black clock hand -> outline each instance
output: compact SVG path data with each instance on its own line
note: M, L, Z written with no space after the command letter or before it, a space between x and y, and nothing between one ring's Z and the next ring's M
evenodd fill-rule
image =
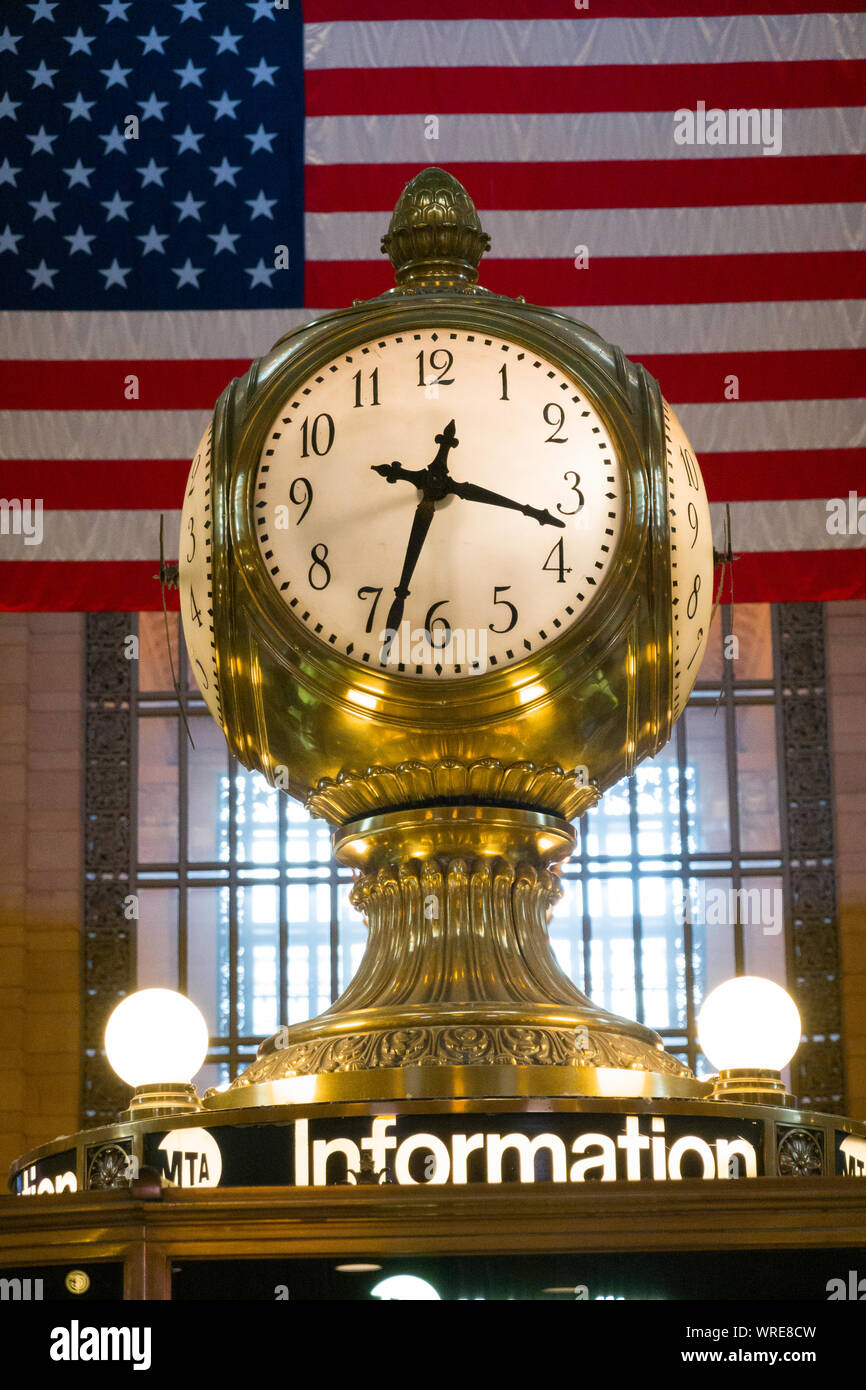
M412 481L418 488L423 488L428 476L428 469L409 470L403 467L397 460L389 464L371 465L371 470L376 472L385 478L390 484L400 480Z
M386 633L380 658L380 665L387 665L392 644L402 621L405 602L410 593L409 584L416 566L434 514L436 504L434 500L426 498L417 504L399 582L394 592L395 596L388 613L385 626Z
M542 525L549 524L564 528L566 523L552 515L549 511L522 504L494 492L470 483L460 483L449 478L445 484L448 492L466 500L481 502L515 510L538 521Z

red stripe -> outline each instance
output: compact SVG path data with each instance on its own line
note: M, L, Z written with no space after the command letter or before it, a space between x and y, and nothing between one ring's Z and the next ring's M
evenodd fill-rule
M190 460L91 460L70 462L62 460L0 460L0 496L41 497L46 510L149 510L178 511L182 506ZM851 489L862 492L866 473L866 448L828 450L753 451L700 454L700 463L711 502L846 497Z
M723 401L726 382L732 374L738 378L739 401L755 401L856 398L866 395L866 349L724 352L693 354L650 354L635 356L660 383L666 398L674 404Z
M225 384L249 365L235 360L208 359L200 361L53 361L23 360L0 363L0 410L28 410L209 409ZM636 357L660 382L667 398L673 403L722 401L726 376L737 374L741 400L844 399L866 395L866 349L728 352L693 354L647 354ZM136 483L136 470L153 470L153 461L101 461L105 487L119 497L129 482ZM116 386L132 372L140 379L141 399L127 402ZM70 495L74 498L76 464L66 463ZM9 465L0 462L0 479L9 478ZM34 464L16 462L15 467L25 469L29 478ZM0 495L7 495L8 481L0 486Z
M733 595L736 603L767 602L808 602L842 600L857 600L866 598L866 551L860 549L759 553L738 556L733 565ZM731 598L730 582L726 581L722 600L729 603Z
M753 157L553 162L449 162L448 171L469 189L480 211L497 210L735 206L859 201L866 191L866 156L859 154L763 158L757 151ZM382 212L386 220L405 184L418 173L419 163L306 165L306 210L317 213L369 211Z
M851 489L862 491L866 470L866 449L808 450L700 453L699 460L710 502L728 502L847 497Z
M866 252L767 253L664 257L593 258L588 269L575 272L571 259L485 259L482 264L482 282L488 289L511 296L522 295L535 304L610 305L679 304L856 298L866 297ZM305 302L322 308L341 307L354 297L369 298L393 287L393 272L379 261L310 262L306 266Z
M158 573L159 561L85 561L81 562L13 561L0 562L0 611L155 611L161 609L160 586L154 575ZM176 590L166 590L166 606L172 610L179 609L179 596Z
M250 361L239 359L149 359L145 360L105 360L67 361L9 360L0 362L0 408L12 410L124 410L186 409L212 406L227 384L247 370ZM128 399L128 391L137 391L137 398Z
M700 99L708 108L792 108L862 106L866 84L866 60L817 60L811 61L549 67L428 67L373 69L308 69L305 73L306 112L309 117L388 114L526 113L675 111L680 108L694 109Z
M0 497L25 496L41 499L46 510L156 510L179 511L182 507L191 460L75 460L0 460Z
M74 562L14 561L0 562L0 611L158 611L161 607L159 584L152 576L157 572L158 560L136 562ZM862 550L763 553L739 556L734 565L734 596L737 602L806 602L845 599L866 599L866 553ZM167 592L167 607L174 611L179 607L177 591ZM726 587L724 598L730 601L730 590Z
M596 0L589 0L586 9L577 11L574 0L414 0L409 8L405 0L303 0L304 22L352 21L356 22L410 20L453 21L467 19L495 20L590 19L600 17ZM850 13L862 10L862 0L828 0L823 6L812 0L605 0L602 13L604 18L705 17L750 14Z

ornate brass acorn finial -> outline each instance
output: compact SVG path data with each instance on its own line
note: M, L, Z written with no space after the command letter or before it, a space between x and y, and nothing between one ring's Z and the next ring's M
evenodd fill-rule
M388 254L395 268L397 286L416 285L423 282L476 283L478 276L477 268L483 252L490 249L490 237L483 230L473 201L462 185L449 173L437 167L431 167L423 170L406 185L396 204L387 233L382 237L381 250Z

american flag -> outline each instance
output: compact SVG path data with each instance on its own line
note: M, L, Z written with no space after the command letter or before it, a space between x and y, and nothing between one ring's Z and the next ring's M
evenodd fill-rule
M255 0L33 0L6 0L0 13L0 295L4 326L0 395L0 607L11 609L157 609L160 512L175 542L189 460L221 388L291 327L394 283L378 244L403 185L428 163L445 167L466 185L494 242L480 269L487 288L555 307L591 325L656 375L697 449L718 525L730 502L738 601L866 598L866 393L864 216L866 27L859 0L840 0L829 13L800 0ZM733 110L756 111L734 140Z

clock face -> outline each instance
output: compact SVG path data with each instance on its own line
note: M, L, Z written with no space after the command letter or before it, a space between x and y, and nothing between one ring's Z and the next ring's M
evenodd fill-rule
M220 695L216 663L213 618L212 579L211 471L212 423L204 434L194 457L187 483L181 526L179 557L179 588L181 612L190 667L213 717L221 723Z
M664 402L667 489L670 521L673 662L672 717L675 721L681 714L696 679L707 643L712 613L713 553L710 513L704 482L688 440L673 410Z
M285 401L266 438L255 478L253 502L257 540L264 564L282 600L315 639L368 669L434 681L475 676L507 667L539 651L584 616L602 589L621 534L625 503L622 469L605 423L574 379L526 347L476 332L438 328L391 335L354 348L321 368Z

